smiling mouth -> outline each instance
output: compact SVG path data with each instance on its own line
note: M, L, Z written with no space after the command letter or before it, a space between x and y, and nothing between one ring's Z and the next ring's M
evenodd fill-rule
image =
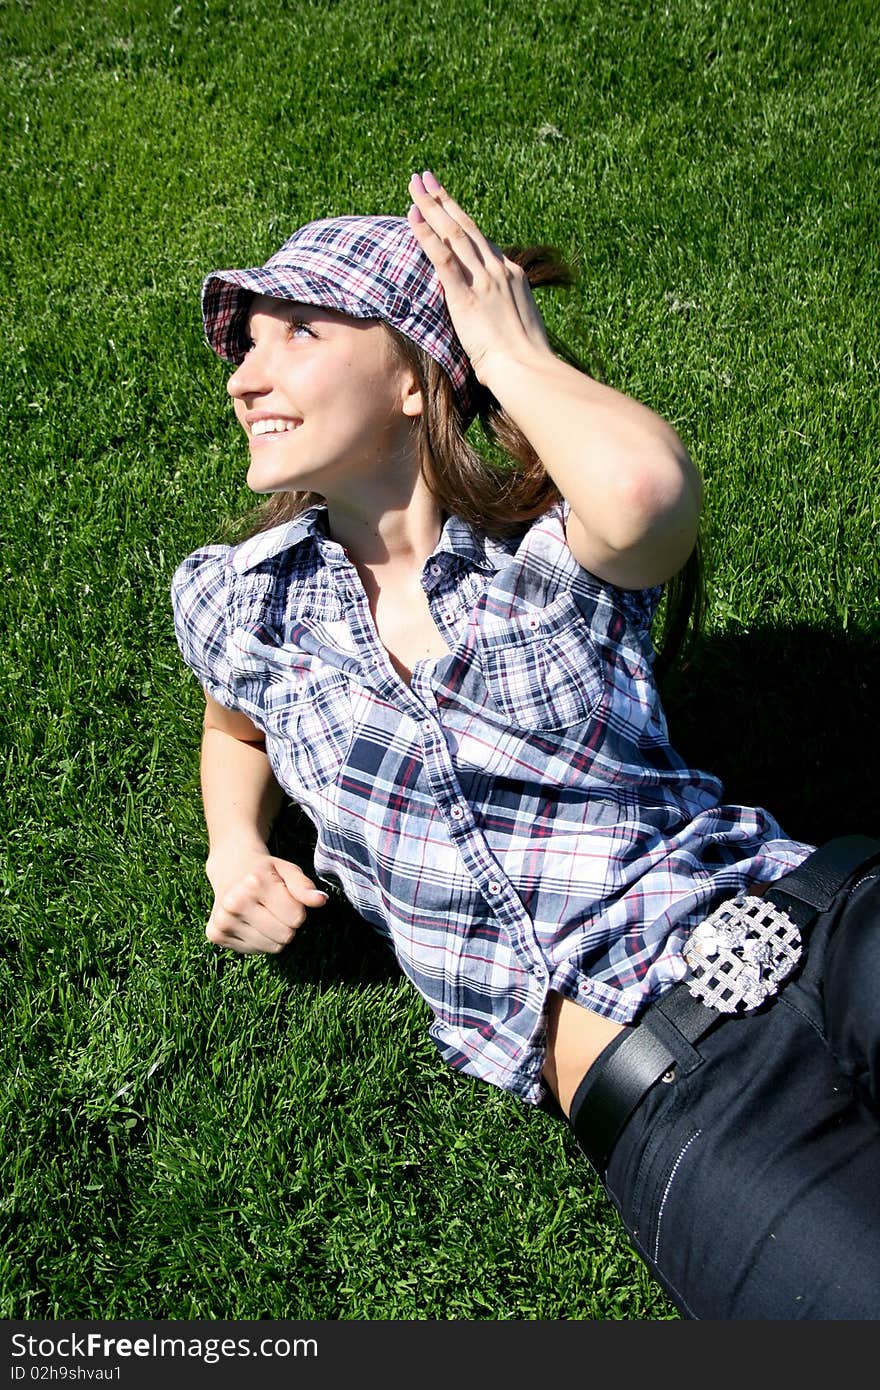
M285 434L296 429L301 425L302 421L279 418L254 421L249 427L250 438Z

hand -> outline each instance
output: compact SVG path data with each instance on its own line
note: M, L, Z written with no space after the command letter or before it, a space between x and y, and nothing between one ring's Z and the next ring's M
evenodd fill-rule
M290 943L306 917L306 908L322 907L329 898L295 864L259 851L250 850L232 858L223 855L220 865L209 857L207 874L215 891L215 901L206 929L207 940L241 954L262 953L276 954Z
M550 351L544 325L524 270L506 257L479 229L428 170L422 176L412 174L408 188L414 203L407 216L414 235L438 273L452 323L479 380L490 388L491 363L498 355L529 356L537 350L543 355Z

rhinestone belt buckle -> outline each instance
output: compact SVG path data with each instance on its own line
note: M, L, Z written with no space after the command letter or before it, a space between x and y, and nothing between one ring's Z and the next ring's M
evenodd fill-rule
M741 895L723 904L696 927L682 953L692 975L685 980L692 996L723 1013L749 1012L757 1008L770 996L776 993L779 983L790 974L802 954L802 943L799 931L787 914L774 904L758 897Z

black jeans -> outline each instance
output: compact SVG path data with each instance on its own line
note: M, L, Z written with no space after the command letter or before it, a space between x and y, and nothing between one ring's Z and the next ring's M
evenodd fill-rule
M639 1253L684 1317L699 1319L880 1319L880 877L875 869L815 920L804 966L769 1005L753 1015L729 1016L696 1046L704 1061L688 1075L655 1084L637 1107L614 1147L605 1185Z

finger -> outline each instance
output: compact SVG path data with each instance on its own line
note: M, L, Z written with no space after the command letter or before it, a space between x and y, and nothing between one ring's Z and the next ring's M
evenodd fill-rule
M281 928L299 929L306 917L306 907L289 892L280 876L275 872L271 874L249 875L244 881L243 888L254 893L254 905L250 915L252 920L256 920L261 930L274 929L276 922Z
M434 204L441 213L463 228L472 241L484 264L490 263L492 258L510 268L516 268L513 262L508 260L501 249L486 236L475 222L439 182L430 170L425 170L422 176L414 175L415 179L419 180L426 196L434 200ZM418 191L417 185L413 183L413 191Z
M328 895L317 887L294 863L282 860L268 860L225 893L213 914L215 927L224 934L224 943L241 950L243 943L256 943L252 949L279 950L289 943L306 918L306 908L319 908L328 902Z
M274 939L279 939L275 922L282 929L298 930L305 922L307 913L305 905L290 893L282 878L276 874L275 879L261 888L260 905L267 915L265 927L261 925L261 929L272 934Z
M430 170L426 170L421 177L422 186L427 194L435 199L442 211L458 222L478 245L486 248L510 271L515 282L523 280L528 296L530 291L526 274L518 263L509 259L498 245L491 241L473 220L439 182ZM416 213L421 216L420 209L416 207Z
M454 257L468 274L493 258L491 248L476 226L461 212L461 222L445 208L441 200L428 193L420 176L412 175L409 188L414 207L409 210L408 219L422 246L437 267L448 266Z
M282 921L298 924L304 917L303 907L322 907L328 900L328 895L317 887L297 866L287 861L268 859L225 893L222 905L234 915L247 916L255 906L261 905Z
M504 256L505 266L509 268L508 279L523 325L537 327L546 341L546 331L542 315L534 296L527 272L518 263L510 261Z
M292 896L307 906L314 907L324 906L329 900L328 894L322 890L295 864L289 861L273 859L272 866L281 879Z
M491 244L474 221L462 208L437 179L431 170L425 170L421 176L415 175L427 195L435 200L444 214L452 219L477 241L492 249Z
M243 921L218 908L212 914L206 927L206 937L213 944L240 954L277 954L287 946L295 935L295 931L289 929L282 933L275 931L264 932L255 924Z
M452 236L442 237L422 215L415 203L408 211L407 218L417 241L435 269L447 298L460 287L472 289L476 276L484 267L469 241L467 251L463 246L452 247ZM471 266L466 263L470 258Z
M225 893L212 914L214 924L230 943L255 939L259 942L258 949L281 949L290 942L306 916L305 907L292 898L276 878L277 888L268 877L252 873Z
M277 953L292 942L298 928L294 925L281 923L271 914L262 909L256 909L246 917L231 914L221 906L212 913L211 927L214 934L209 938L236 950L248 949L272 953Z
M427 170L425 176L414 173L410 178L409 191L414 203L423 217L434 230L445 235L456 234L476 240L481 235L476 225L449 197L434 179L435 192L426 186L425 177L430 177Z

